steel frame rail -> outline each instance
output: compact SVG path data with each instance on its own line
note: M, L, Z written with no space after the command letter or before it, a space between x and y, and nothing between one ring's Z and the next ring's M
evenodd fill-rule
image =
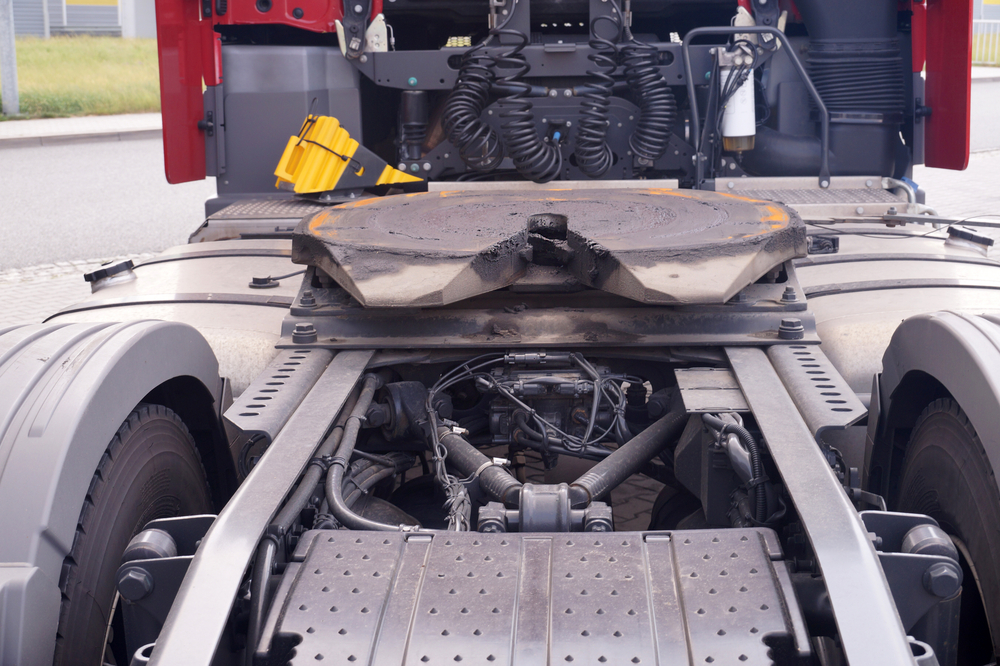
M852 666L884 666L890 664L916 664L878 557L859 516L831 469L764 349L727 347L726 351L737 379L805 529L826 584L844 650Z

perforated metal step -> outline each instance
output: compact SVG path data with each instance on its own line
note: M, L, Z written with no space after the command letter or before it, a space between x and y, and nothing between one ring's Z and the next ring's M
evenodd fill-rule
M473 533L402 534L318 530L305 534L278 590L257 651L258 663L413 664L623 664L739 664L798 663L810 648L774 532L764 529L660 533L477 534Z

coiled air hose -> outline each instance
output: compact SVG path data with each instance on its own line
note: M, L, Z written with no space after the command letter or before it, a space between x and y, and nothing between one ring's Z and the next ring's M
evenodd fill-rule
M528 37L520 31L501 27L491 31L490 35L514 37L518 42L496 59L496 66L512 72L501 80L501 84L514 92L499 99L497 104L500 108L501 132L505 149L519 174L534 182L542 183L552 181L560 175L562 164L562 157L557 141L541 138L536 130L531 101L527 99L532 87L522 80L530 69L522 51L528 43Z
M620 40L622 29L616 15L597 16L591 23L589 45L592 52L587 58L595 64L595 69L586 71L589 76L597 80L582 95L581 110L574 154L578 168L589 178L598 178L607 173L613 163L613 154L606 140L609 123L610 98L615 80L611 75L617 67L615 59L617 52L616 42ZM614 41L599 35L597 29L603 19L611 24L615 31Z
M488 172L499 166L504 156L503 146L497 133L480 117L487 104L491 87L495 80L495 59L484 50L485 42L466 53L463 58L456 85L449 95L442 114L442 126L449 140L459 151L460 157L467 166L475 171Z
M628 141L634 156L652 162L663 155L670 140L672 128L677 118L677 106L672 91L658 70L659 56L656 47L635 40L627 25L624 29L627 42L620 47L627 83L640 108L639 119L635 130Z

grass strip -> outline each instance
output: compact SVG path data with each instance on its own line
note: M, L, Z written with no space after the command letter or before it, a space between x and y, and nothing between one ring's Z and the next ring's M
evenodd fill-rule
M57 36L47 40L30 37L17 38L16 44L21 118L36 118L152 112L160 111L156 40L92 36Z

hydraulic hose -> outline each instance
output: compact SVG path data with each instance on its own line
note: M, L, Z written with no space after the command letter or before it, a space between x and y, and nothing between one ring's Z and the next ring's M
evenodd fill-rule
M611 490L619 485L630 476L640 471L647 462L680 437L688 419L686 412L681 407L671 411L634 437L623 446L615 451L572 484L570 490L570 500L572 508L581 508L603 497Z
M764 523L767 519L767 500L765 491L759 484L764 477L759 448L755 440L745 428L734 423L728 423L710 414L703 414L702 418L706 425L715 430L724 434L735 434L745 446L750 456L752 476L751 484L754 484L755 504L755 520L759 523Z
M383 380L375 375L366 375L356 404L347 419L343 436L328 471L325 489L331 512L340 523L350 529L376 531L398 531L401 527L367 519L354 513L344 501L343 490L345 471L354 452L363 419L373 399L375 390L381 386Z
M394 477L412 467L416 460L414 455L399 452L395 452L381 457L384 461L373 462L366 459L352 464L350 476L345 479L344 502L350 509L366 493L381 481L385 479ZM354 486L351 490L347 492L347 486Z
M509 507L518 507L521 484L505 469L492 463L490 459L474 447L463 437L453 432L445 426L440 426L438 430L438 439L447 451L447 461L465 477L478 476L480 488L491 497Z
M250 615L248 621L248 630L246 652L246 660L247 666L252 666L257 641L260 629L264 621L264 617L269 605L266 598L269 596L267 591L268 583L274 565L277 548L277 540L271 535L267 535L259 545L254 562L250 584Z
M251 599L250 616L248 622L248 665L252 659L258 633L269 605L267 581L273 567L278 545L277 539L279 535L284 535L305 507L316 488L323 471L321 466L310 464L306 470L301 481L292 495L272 521L267 535L258 546L251 579ZM332 454L340 442L346 420L354 408L359 397L358 391L354 391L348 398L331 431L316 450L315 459L321 459Z
M307 504L323 474L323 468L316 464L310 464L307 468L300 483L291 497L285 504L271 523L272 529L277 528L280 534L284 534L297 518ZM359 396L357 390L349 397L344 406L330 433L324 440L317 449L313 460L320 460L332 454L340 444L346 421L356 405Z

